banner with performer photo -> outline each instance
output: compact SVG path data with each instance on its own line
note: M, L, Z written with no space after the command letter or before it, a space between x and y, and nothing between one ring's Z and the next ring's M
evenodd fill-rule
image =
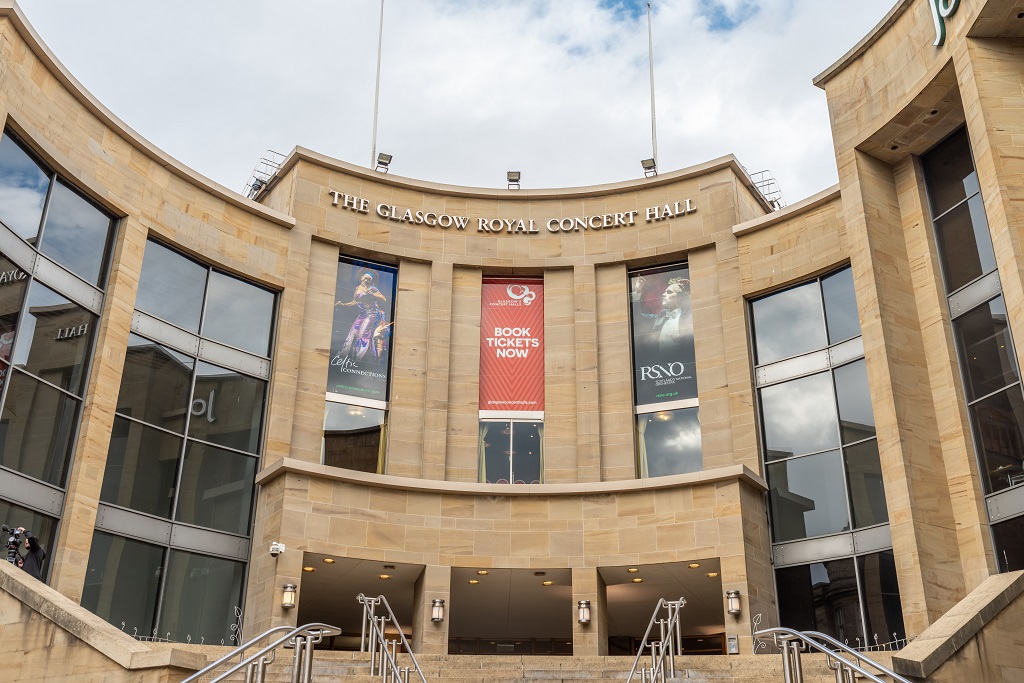
M542 280L501 279L483 281L482 291L479 410L484 411L544 411L544 313L543 284Z
M629 280L630 290L635 400L636 406L697 398L692 310L688 266L675 266L670 268L630 273Z
M327 392L384 401L388 398L389 361L392 339L394 304L396 285L396 270L381 265L358 261L340 261L338 270L331 341Z

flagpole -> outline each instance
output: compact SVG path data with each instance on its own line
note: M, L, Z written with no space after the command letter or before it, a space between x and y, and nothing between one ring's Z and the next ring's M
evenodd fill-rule
M371 160L369 168L374 169L376 166L377 155L376 151L378 118L379 94L381 62L382 40L384 13L384 0L381 0L380 7L380 12L378 44L374 105L372 137Z
M655 91L654 78L653 53L652 21L651 16L651 2L647 2L648 33L649 41L649 57L650 79L651 111L652 141L652 157L656 165L658 160L657 146L656 123Z

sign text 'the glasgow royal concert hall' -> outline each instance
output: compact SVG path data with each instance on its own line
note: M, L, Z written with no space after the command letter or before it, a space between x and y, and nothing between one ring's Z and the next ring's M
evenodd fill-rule
M691 198L667 204L648 207L641 212L637 210L582 216L534 220L530 219L478 218L471 221L469 217L411 209L384 203L377 203L373 211L378 217L396 222L462 230L472 227L478 232L489 233L528 234L540 233L542 225L550 233L562 233L605 230L636 225L639 218L649 223L680 217L696 212L697 208ZM372 206L367 199L335 191L327 191L332 199L332 206L363 214L369 214Z

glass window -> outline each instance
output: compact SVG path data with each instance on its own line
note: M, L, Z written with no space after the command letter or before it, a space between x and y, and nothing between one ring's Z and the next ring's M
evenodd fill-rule
M882 552L856 558L857 560L865 606L866 628L869 645L880 645L906 638L893 550L887 550Z
M995 258L982 198L978 193L964 204L957 207L934 222L938 247L938 252L944 274L947 291L952 292L996 268Z
M5 347L5 352L0 353L0 358L6 361L10 359L10 353L19 314L22 308L27 282L28 274L4 256L0 254L0 342Z
M152 635L165 552L161 547L96 531L94 535L81 602L82 606L129 634L148 637Z
M183 439L164 432L121 417L115 417L101 492L102 501L166 518L171 516L174 497L174 489Z
M543 451L543 434L544 426L542 422L491 421L482 421L480 425L479 444L479 466L480 480L485 483L514 484L536 484L542 482L544 466Z
M756 300L751 304L754 323L757 364L764 364L823 348L828 345L819 285L816 281Z
M1024 569L1024 516L1020 516L991 526L994 540L996 558L1001 572L1018 571Z
M872 439L844 449L854 524L855 529L887 522L888 516L881 467L876 439Z
M824 300L829 343L833 345L860 335L861 333L852 273L852 268L846 268L821 280Z
M780 569L776 570L780 626L802 631L821 631L855 647L864 642L860 624L860 609L857 583L853 558Z
M273 293L233 277L213 271L210 275L202 332L203 336L246 351L268 357L275 298Z
M994 395L970 406L981 461L982 476L989 494L1024 482L1024 434L1021 429L1024 424L1024 401L1018 384L1005 391Z
M266 382L201 361L197 361L195 386L188 429L188 436L231 448L252 453L258 452Z
M641 477L652 477L700 471L703 467L700 426L697 408L660 411L637 416L637 426Z
M766 459L770 460L837 448L840 444L837 426L836 407L830 373L826 372L767 387L761 389L761 403L765 437Z
M841 457L838 451L802 457L768 465L769 499L772 515L774 541L779 542L846 531L850 529Z
M88 358L98 317L36 281L30 287L26 308L28 314L22 317L21 330L14 353L14 364L19 367L59 387L77 395L82 395Z
M77 419L79 403L65 394L20 372L14 372L10 379L10 385L0 418L0 464L16 471L57 486L63 485L72 447L72 438Z
M53 187L40 245L40 251L92 284L99 285L104 275L109 234L112 222L111 217L59 181Z
M834 372L842 439L843 443L851 443L872 437L876 434L866 371L866 362L862 359L838 368Z
M53 554L57 525L58 520L40 513L4 500L0 498L0 522L14 529L22 527L31 532L39 541L47 556L42 568L43 577L48 573L49 559ZM5 547L11 535L5 534L2 538ZM24 538L19 551L21 555L25 555ZM6 553L0 556L0 561L6 561Z
M1010 336L1007 314L1003 298L999 296L952 321L957 338L969 401L985 396L1016 382L1019 376L1014 348Z
M117 405L118 412L179 433L184 431L194 360L190 357L139 336L132 334L129 338Z
M241 607L244 565L238 562L170 549L165 592L158 631L160 636L174 641L195 643L237 645L237 630L233 627L238 624Z
M201 317L208 272L207 268L151 240L146 245L136 301L136 308L194 333L198 333Z
M939 216L961 201L979 191L978 183L966 130L962 130L938 145L922 157L923 170L928 182L929 197L933 216Z
M374 473L383 473L385 411L353 405L328 402L325 408L323 452L323 464L335 467Z
M180 484L176 520L240 535L248 535L253 495L257 458L190 441L187 446Z
M39 229L43 209L50 182L50 174L40 167L38 163L15 142L8 131L4 131L0 144L0 219L12 230L31 244L35 244Z

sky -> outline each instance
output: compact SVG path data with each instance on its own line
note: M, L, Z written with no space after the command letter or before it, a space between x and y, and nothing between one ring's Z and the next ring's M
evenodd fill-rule
M570 187L625 181L643 176L639 160L652 156L646 2L630 0L385 0L377 150L393 154L392 174L429 181L479 187L504 187L506 170L521 170L523 188ZM286 154L297 145L364 167L371 159L379 0L179 0L173 3L132 0L18 0L31 24L65 67L116 116L179 161L232 190L242 191L266 149ZM837 182L825 95L810 81L849 50L882 19L897 0L656 0L652 1L658 170L672 171L733 153L750 172L770 170L788 203L794 203Z

